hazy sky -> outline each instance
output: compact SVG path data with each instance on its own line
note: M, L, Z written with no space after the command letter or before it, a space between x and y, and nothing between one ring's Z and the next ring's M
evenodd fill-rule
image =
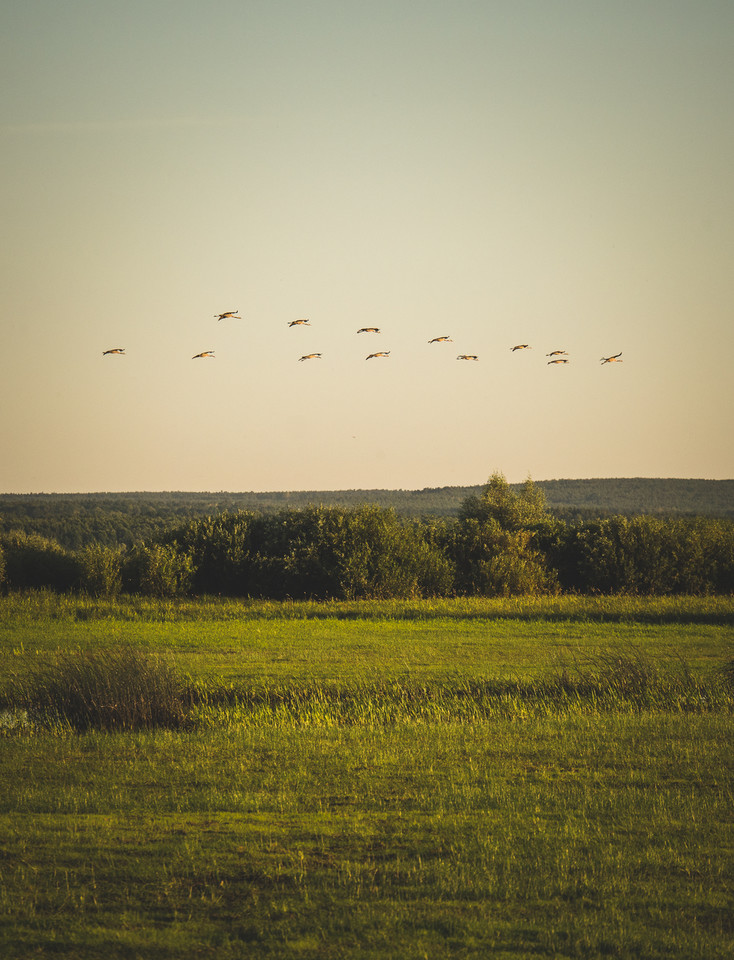
M733 478L734 6L730 0L372 0L144 0L5 0L0 18L3 281L0 287L0 491L407 489L483 482L496 469L510 480L633 476ZM546 353L567 349L569 364L547 365ZM235 308L243 319L215 320L215 314ZM622 363L600 364L600 358L622 351ZM390 359L364 360L376 350L390 350ZM126 348L124 357L101 355L113 346ZM190 359L212 349L216 359ZM381 334L356 334L374 324Z

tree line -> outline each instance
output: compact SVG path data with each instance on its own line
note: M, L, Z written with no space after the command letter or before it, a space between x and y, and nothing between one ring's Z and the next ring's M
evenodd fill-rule
M411 519L399 516L393 508L374 505L289 507L273 513L236 510L182 519L126 547L94 541L74 550L38 533L15 529L0 535L0 583L6 589L48 588L110 597L123 592L165 597L207 595L280 599L373 599L460 596L511 596L561 593L728 594L734 590L734 522L727 519L612 516L571 524L550 512L542 489L531 481L513 489L501 474L494 474L483 489L464 498L456 518Z
M55 540L68 549L79 550L93 543L112 547L150 541L177 524L226 512L248 511L270 514L321 506L355 508L370 504L386 509L392 507L400 517L420 520L457 519L467 497L481 494L482 485L427 488L419 490L362 490L251 492L162 492L71 494L0 494L0 535L19 529ZM549 512L573 525L615 515L673 517L701 515L734 518L734 480L622 479L551 480L535 483L545 495ZM510 488L519 493L521 484L512 484Z

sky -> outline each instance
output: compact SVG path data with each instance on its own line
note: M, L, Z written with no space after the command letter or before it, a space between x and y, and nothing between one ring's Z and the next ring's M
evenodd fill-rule
M2 241L0 388L0 492L404 489L481 484L496 470L510 481L608 477L732 478L734 193L734 5L728 0L372 0L125 0L6 0L0 11L0 234ZM548 364L553 350L566 350L567 364Z

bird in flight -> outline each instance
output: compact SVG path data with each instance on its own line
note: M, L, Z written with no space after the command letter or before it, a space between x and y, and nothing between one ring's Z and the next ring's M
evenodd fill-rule
M214 358L214 350L208 350L193 356L192 359L201 358Z
M388 358L390 355L390 351L383 351L379 352L373 353L364 358L367 360L375 358Z
M617 354L609 357L601 358L601 363L624 362L619 359L622 352Z
M358 334L365 333L380 333L380 329L376 327L362 327L357 332Z
M436 337L429 341L429 343L444 342L452 342L452 338L445 336L439 336L441 337Z
M301 325L310 325L310 320L306 318L302 319L297 319L289 322L288 325L290 327Z
M470 360L477 361L479 356L475 355L469 355L463 354L457 356L457 360Z
M512 347L511 350L513 352L519 350L528 349L532 348L527 344L520 344Z
M322 354L320 353L310 353L299 358L299 362L301 361L313 359L317 358L321 358Z
M232 311L228 311L215 316L218 321L229 318L241 319L242 318L236 315L240 312L237 309Z
M562 350L555 350L545 355L551 357L562 355L566 355L568 351Z
M548 361L548 365L555 364L564 364L569 362L569 360L565 358L559 358Z
M125 355L125 348L113 348L107 350L103 352L103 356L106 355Z

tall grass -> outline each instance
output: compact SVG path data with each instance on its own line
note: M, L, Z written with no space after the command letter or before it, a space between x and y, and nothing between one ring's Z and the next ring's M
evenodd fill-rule
M661 673L641 653L614 652L598 656L595 661L529 679L457 678L417 680L409 676L338 682L312 678L283 682L193 682L178 675L171 664L127 645L120 648L62 654L49 664L18 670L0 694L0 707L9 711L5 731L25 732L26 726L9 720L24 713L36 724L82 731L94 728L105 731L155 728L258 726L329 727L345 725L379 726L400 724L475 723L498 717L559 714L571 712L645 711L704 712L734 709L730 664L709 678L695 677L682 661L678 673Z
M170 664L161 659L126 645L119 648L63 653L52 662L15 671L7 684L2 698L8 707L16 711L25 711L32 721L67 727L77 731L93 728L101 730L132 730L157 727L179 728L185 725L196 697L193 688L180 677Z
M517 598L462 598L418 600L296 601L249 600L212 597L162 599L129 595L112 599L57 593L47 590L31 590L0 596L0 616L4 622L44 620L143 622L262 620L359 619L424 621L440 619L453 620L560 620L600 622L681 623L700 623L734 625L734 596L699 597L691 596L641 597L629 596L585 596L575 595Z

